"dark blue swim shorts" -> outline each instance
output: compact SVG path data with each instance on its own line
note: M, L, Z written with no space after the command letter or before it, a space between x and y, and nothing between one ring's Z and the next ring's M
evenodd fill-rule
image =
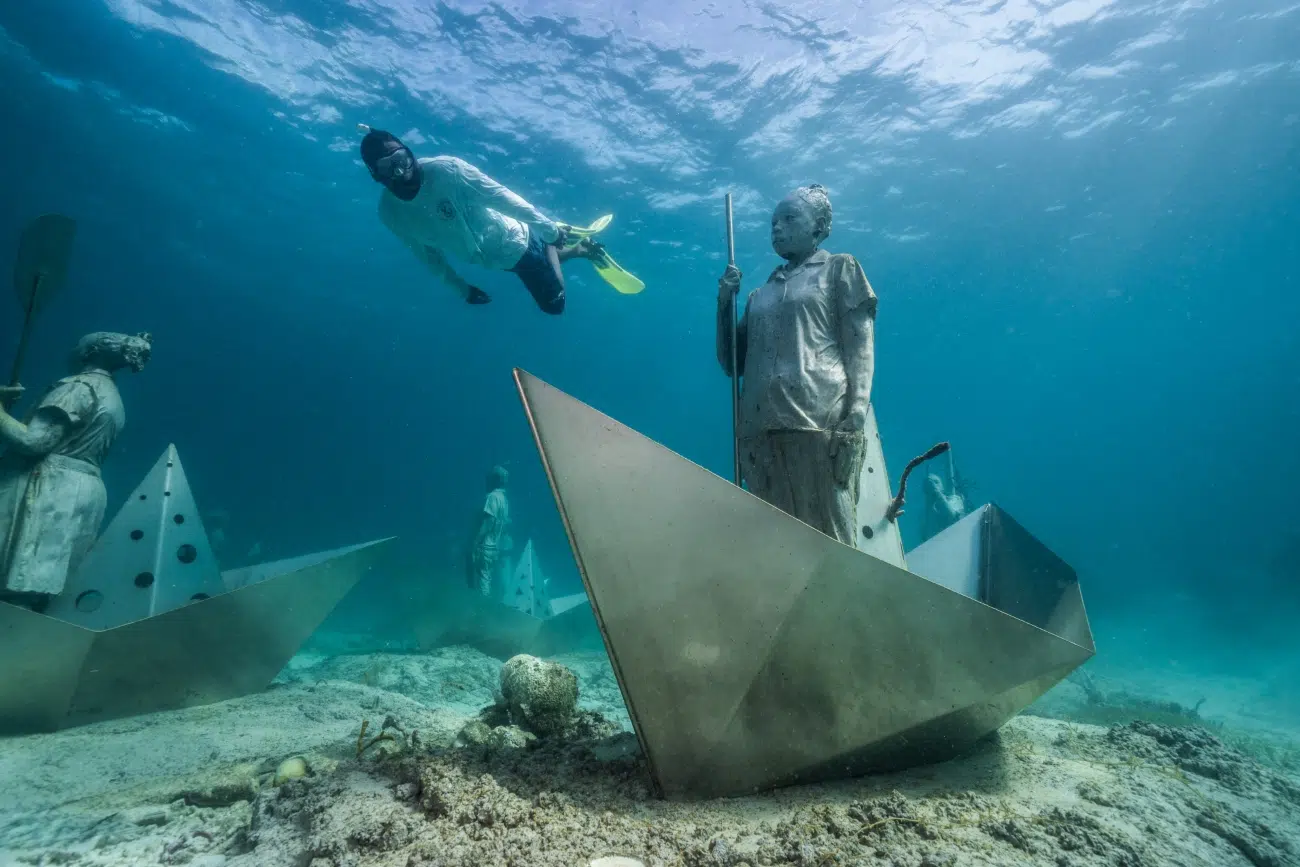
M541 240L533 228L529 226L529 239L527 247L520 259L510 270L518 275L542 311L549 314L557 315L563 312L565 304L565 287L549 257L546 243Z

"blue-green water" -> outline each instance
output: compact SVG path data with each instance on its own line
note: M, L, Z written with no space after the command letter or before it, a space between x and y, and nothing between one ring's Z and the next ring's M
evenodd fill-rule
M962 471L1079 571L1099 641L1097 665L1148 677L1249 678L1299 717L1300 528L1300 340L1300 9L1287 0L719 3L517 2L44 0L0 10L0 241L10 246L31 216L58 210L80 223L70 285L38 323L24 380L34 389L61 374L66 351L84 331L152 331L153 365L122 384L130 422L105 470L111 512L170 443L177 444L202 507L229 513L227 560L280 557L396 534L405 571L366 581L335 616L355 630L380 629L395 583L424 581L453 559L488 466L509 463L517 522L566 593L580 584L509 373L520 366L721 475L730 474L728 383L714 362L714 287L724 265L723 194L736 196L737 259L750 286L776 264L765 229L774 202L799 183L825 184L836 208L829 249L858 256L879 297L875 405L892 471L937 440L951 440ZM568 265L569 306L561 318L541 314L513 276L457 266L495 301L471 308L431 279L375 218L377 191L357 157L357 122L395 131L422 156L452 154L470 161L554 217L578 224L612 212L608 249L649 285L640 296L616 296L581 261ZM0 317L0 358L17 344L17 307Z

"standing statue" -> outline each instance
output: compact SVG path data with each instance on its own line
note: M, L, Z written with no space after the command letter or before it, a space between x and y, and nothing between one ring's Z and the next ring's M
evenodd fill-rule
M125 409L112 375L125 368L140 373L151 358L151 336L98 332L82 337L73 354L74 375L55 382L23 424L3 409L22 393L21 387L0 389L0 492L0 598L43 608L50 596L59 594L94 542L106 511L107 495L100 474L101 465L125 423Z
M777 205L771 221L772 248L786 263L772 272L766 283L749 294L746 310L736 329L736 362L743 380L738 435L742 475L751 493L845 544L855 547L858 480L865 451L865 433L874 367L874 320L878 301L859 263L851 254L831 254L819 248L831 231L832 211L826 189L816 184L794 190ZM719 282L717 325L718 360L730 376L732 304L742 273L730 265Z
M510 550L514 546L507 531L510 524L509 504L506 494L508 471L500 466L494 466L487 478L488 492L482 508L478 514L471 543L467 577L470 588L487 597L494 596L496 575L501 554Z

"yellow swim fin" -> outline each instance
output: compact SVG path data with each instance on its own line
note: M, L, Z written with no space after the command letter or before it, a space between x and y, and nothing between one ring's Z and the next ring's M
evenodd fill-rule
M617 264L608 253L602 248L598 256L591 260L599 276L621 294L638 294L645 288L644 282Z
M589 226L585 227L571 227L569 231L569 238L576 242L599 233L609 226L613 218L613 214L607 214L599 218Z

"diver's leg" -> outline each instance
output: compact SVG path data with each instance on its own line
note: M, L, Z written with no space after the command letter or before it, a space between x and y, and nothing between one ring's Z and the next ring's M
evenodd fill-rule
M557 248L551 245L546 245L543 252L530 249L512 270L517 274L534 299L539 309L548 314L559 315L564 311L566 290Z
M558 261L562 263L575 258L589 259L595 261L600 257L604 249L603 245L593 239L587 238L572 246L564 248L552 247L557 253Z

